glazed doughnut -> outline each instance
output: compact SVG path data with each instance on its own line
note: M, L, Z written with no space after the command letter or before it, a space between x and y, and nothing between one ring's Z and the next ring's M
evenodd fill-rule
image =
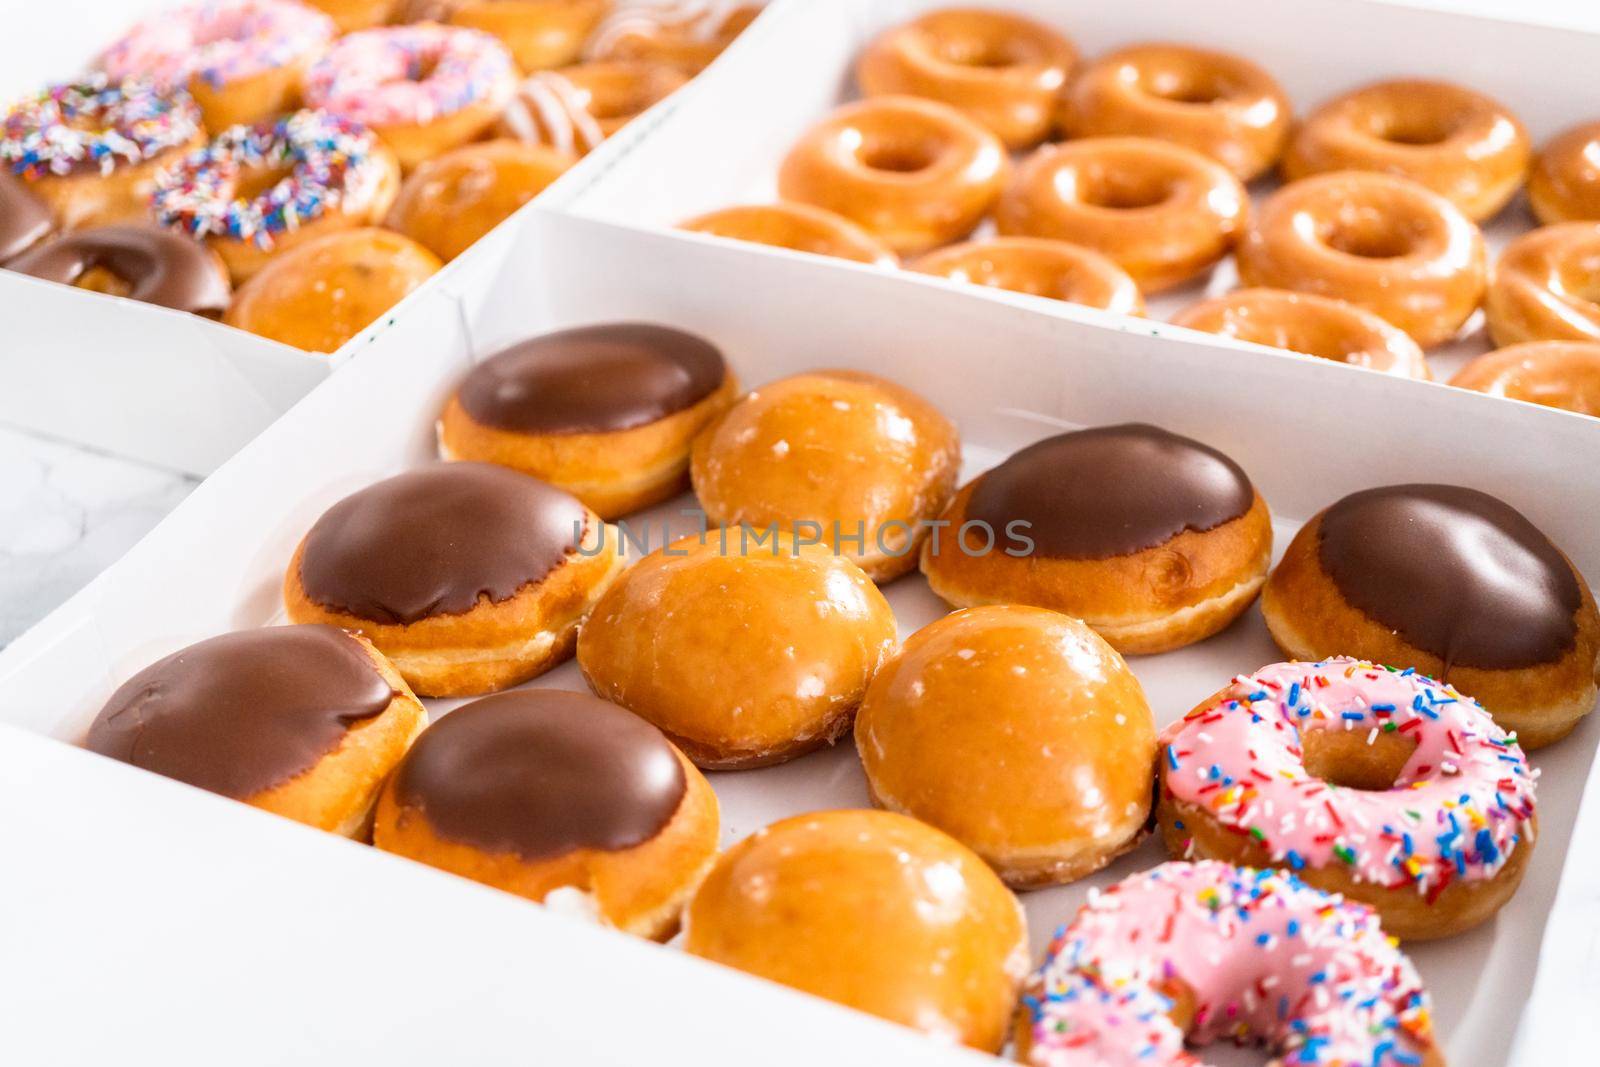
M1503 250L1492 274L1485 301L1488 331L1498 347L1539 340L1600 341L1600 221L1584 221L1546 226L1520 236Z
M322 11L333 20L338 34L345 34L355 31L383 25L394 21L403 9L405 0L300 0Z
M1046 238L998 237L958 244L931 252L908 265L911 270L974 284L1035 295L1134 316L1144 315L1144 302L1138 286L1131 276L1112 260L1088 248Z
M947 1040L994 1053L1002 1046L1019 982L1027 967L1026 924L1016 899L977 856L943 833L909 818L886 812L834 811L797 816L773 824L737 844L719 859L691 902L686 918L686 950L691 953Z
M222 256L235 283L243 282L261 270L272 257L297 245L340 229L363 226L381 221L395 199L400 182L399 168L392 154L363 129L329 114L302 111L269 125L233 128L159 175L151 204L157 222L204 241Z
M0 167L0 266L52 234L55 226L49 207L31 192L27 185Z
M777 183L782 198L812 204L852 219L898 254L914 254L963 238L975 228L999 196L1010 167L1003 145L993 134L948 105L912 97L890 96L849 103L809 130L783 160Z
M1237 253L1237 265L1244 285L1295 290L1343 300L1375 313L1406 332L1425 350L1452 339L1475 310L1484 293L1486 269L1483 239L1476 226L1444 198L1407 179L1377 173L1343 172L1299 180L1271 195L1243 234Z
M1025 985L1016 1021L1017 1058L1036 1067L1189 1067L1200 1062L1190 1049L1225 1039L1268 1046L1274 1064L1361 1065L1365 1067L1445 1067L1432 1031L1430 1000L1412 963L1387 936L1370 908L1321 891L1282 871L1246 869L1218 862L1168 863L1124 880L1091 899L1049 945L1043 965Z
M1408 335L1379 316L1345 301L1279 289L1258 288L1240 290L1194 304L1172 319L1174 325L1361 367L1392 375L1429 380L1431 376L1420 347Z
M1600 655L1600 617L1588 586L1564 554L1521 514L1495 497L1470 489L1441 485L1401 485L1355 492L1318 514L1298 532L1264 589L1262 611L1275 643L1291 657L1308 661L1341 654L1415 670L1448 683L1475 699L1528 750L1562 739L1595 706Z
M1011 151L1031 148L1045 139L1053 126L1056 101L1078 56L1072 42L1040 22L1004 12L970 8L949 8L930 12L881 34L865 49L856 66L856 77L864 96L901 94L934 99L953 106L995 133Z
M680 224L680 228L726 238L882 266L896 266L899 259L876 238L850 220L832 212L806 204L791 202L779 202L771 204L735 206L701 215Z
M220 316L230 303L231 288L225 268L218 254L185 237L148 225L117 225L70 232L43 243L5 264L7 269L47 280L210 317Z
M585 155L633 119L681 87L687 80L681 73L666 65L636 62L586 63L554 71L540 71L525 80L500 118L499 133L532 144L540 144L578 156Z
M579 636L577 661L592 690L660 727L699 767L722 769L757 767L782 762L832 743L847 731L871 677L894 650L895 619L884 597L854 563L823 548L776 533L758 542L742 530L688 536L657 551L627 569L598 603Z
M238 291L223 318L227 324L309 352L333 353L437 272L443 266L433 253L398 233L376 228L339 231L299 246L272 261Z
M1084 620L1121 653L1153 653L1181 647L1218 633L1249 606L1266 578L1273 532L1267 506L1234 461L1206 445L1148 425L1129 424L1064 433L1023 449L961 489L942 517L940 536L925 542L920 565L934 593L957 608L989 604L1033 604Z
M516 71L509 53L493 36L477 31L428 23L358 31L339 40L306 73L302 89L307 104L364 125L389 146L407 172L444 151L475 139L491 128L515 91Z
M775 529L828 547L858 564L875 581L886 582L916 567L916 550L955 489L960 463L960 443L955 425L921 397L884 379L853 371L825 370L785 378L751 391L694 441L690 466L693 488L711 525Z
M1497 350L1472 360L1449 381L1451 385L1499 396L1540 404L1600 418L1600 343L1550 341L1525 343Z
M1219 162L1242 181L1249 181L1269 169L1281 156L1289 132L1291 105L1281 86L1267 71L1236 55L1177 45L1151 44L1127 47L1096 60L1079 73L1061 99L1060 125L1068 138L1131 136L1154 138L1182 145Z
M703 338L664 326L642 323L616 323L580 327L535 337L491 356L469 371L445 407L437 429L443 458L492 462L527 473L574 494L602 518L614 518L666 500L687 488L690 445L695 436L737 398L739 387L718 349Z
M1070 882L1100 869L1143 839L1152 796L1156 735L1152 715L1138 681L1111 647L1079 620L1040 608L1009 605L960 610L918 631L874 677L855 719L855 738L874 804L917 818L948 833L980 855L1011 887L1028 888Z
M412 0L402 21L425 21L442 22L486 32L498 38L510 52L520 70L531 72L571 64L579 58L585 41L595 29L611 4L611 0Z
M762 12L763 5L732 0L619 0L616 10L601 22L583 49L586 60L641 60L668 64L690 78L700 72L722 53Z
M1284 178L1291 182L1316 174L1345 170L1375 171L1411 179L1449 200L1472 220L1487 219L1502 208L1521 186L1528 171L1531 150L1527 132L1517 118L1497 102L1462 87L1443 82L1400 80L1378 83L1347 93L1318 107L1296 130L1283 161Z
M535 901L569 905L623 931L661 941L677 931L682 909L716 857L719 821L718 800L704 777L653 726L619 708L586 694L536 689L497 694L458 708L422 733L380 795L374 828L375 846Z
M427 713L391 664L364 640L328 626L277 626L219 636L194 644L143 669L117 689L89 727L85 747L104 755L324 830L364 839L381 786L427 723Z
M325 512L298 546L285 576L284 597L291 620L329 622L363 634L390 658L411 686L422 696L468 696L506 688L536 676L571 655L578 626L623 565L616 536L572 496L516 472L484 463L435 464L402 474L354 493Z
M99 58L98 64L114 81L148 77L164 89L187 89L199 106L207 128L218 134L236 125L268 122L297 106L301 75L338 34L332 20L320 12L293 0L201 0L176 9L164 10L138 24Z
M460 146L422 164L406 178L386 221L387 226L411 238L445 261L455 258L534 198L572 166L576 157L548 148L503 139Z
M1528 181L1527 194L1530 207L1540 222L1549 225L1571 221L1600 220L1600 122L1591 122L1567 130L1546 144L1536 156Z
M1023 163L996 207L995 218L1000 234L1053 238L1088 247L1117 262L1148 294L1182 283L1206 271L1230 250L1248 215L1249 202L1243 185L1224 166L1190 149L1149 138L1109 137L1088 139L1040 148Z
M157 172L204 143L199 108L182 88L163 94L150 82L130 81L117 84L98 73L78 82L57 84L10 104L0 116L0 169L15 172L50 207L64 229L146 219Z

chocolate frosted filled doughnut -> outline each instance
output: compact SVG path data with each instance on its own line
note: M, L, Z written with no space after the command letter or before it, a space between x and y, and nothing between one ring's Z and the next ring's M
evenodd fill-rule
M232 289L221 256L194 240L150 225L117 225L70 232L38 246L6 263L5 268L53 282L125 297L142 302L213 317L221 315L229 304Z
M0 169L0 265L20 254L50 234L55 227L48 206L31 192L22 182Z

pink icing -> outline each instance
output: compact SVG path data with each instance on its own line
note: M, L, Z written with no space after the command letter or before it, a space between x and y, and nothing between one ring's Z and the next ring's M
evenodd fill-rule
M307 58L320 51L337 35L333 21L322 13L292 0L212 0L168 11L141 22L102 55L98 66L115 79L144 76L169 89L183 86L198 78L217 87Z
M473 104L486 103L495 110L504 106L516 89L516 74L510 54L497 39L479 30L424 24L361 31L342 38L308 73L304 90L307 103L374 128L427 125Z

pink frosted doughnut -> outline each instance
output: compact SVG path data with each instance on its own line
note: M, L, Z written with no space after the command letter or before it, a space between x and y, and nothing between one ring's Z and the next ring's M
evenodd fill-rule
M303 90L308 104L354 120L380 132L393 127L426 127L474 106L497 112L512 98L518 80L510 53L496 38L478 30L423 23L414 25L373 29L350 34L335 44L307 73Z
M143 76L168 89L184 87L197 78L215 88L301 62L330 42L337 32L331 19L320 12L292 0L210 0L162 12L137 24L100 57L99 66L115 80Z

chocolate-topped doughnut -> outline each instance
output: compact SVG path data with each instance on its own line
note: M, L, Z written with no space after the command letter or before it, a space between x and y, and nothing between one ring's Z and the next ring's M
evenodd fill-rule
M222 635L190 646L143 669L116 690L90 726L84 746L100 754L331 831L354 835L365 829L380 786L426 722L426 713L394 668L364 640L328 625L272 627Z
M648 937L666 937L676 930L680 910L716 854L718 805L708 783L659 730L620 707L586 694L553 690L521 690L474 701L443 718L421 736L381 797L373 839L383 848L538 901L562 886L582 894L588 906L610 925Z
M1600 618L1586 583L1561 550L1516 509L1491 495L1456 485L1392 485L1351 494L1318 514L1297 534L1264 590L1263 612L1276 643L1295 659L1312 660L1344 653L1439 678L1478 700L1525 747L1537 747L1562 738L1596 702L1596 670L1600 663Z
M518 469L572 492L606 519L670 498L685 487L690 444L695 435L732 403L739 387L717 347L703 338L668 326L637 322L589 325L536 337L503 350L472 369L447 404L439 423L440 451L445 458L484 461Z
M219 255L185 236L152 226L129 224L74 231L37 246L8 262L5 268L43 279L215 318L223 313L231 297L231 284Z
M24 183L0 169L0 264L23 252L47 236L54 228L52 216L46 204L31 193Z
M1224 454L1201 443L1152 426L1129 423L1062 434L1027 447L962 489L943 517L949 527L924 545L921 566L936 594L958 607L1015 602L1051 608L1084 620L1121 652L1155 652L1191 643L1219 631L1248 606L1265 577L1270 556L1271 526L1267 507L1241 468Z

